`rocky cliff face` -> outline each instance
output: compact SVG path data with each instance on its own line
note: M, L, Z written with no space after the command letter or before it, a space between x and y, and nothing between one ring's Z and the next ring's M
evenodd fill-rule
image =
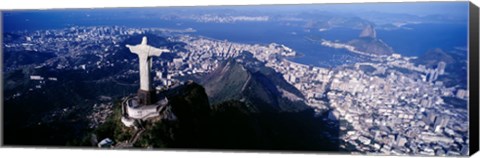
M375 30L373 25L367 25L362 31L359 36L361 38L376 38L376 30Z

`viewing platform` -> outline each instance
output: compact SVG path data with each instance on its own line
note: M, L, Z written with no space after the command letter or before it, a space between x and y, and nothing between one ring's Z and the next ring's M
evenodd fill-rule
M147 105L143 105L139 104L138 99L139 98L133 97L127 97L122 103L122 116L121 120L124 125L128 127L131 127L135 125L135 120L145 120L154 117L160 116L161 111L168 105L168 98L164 97L155 103L153 104Z

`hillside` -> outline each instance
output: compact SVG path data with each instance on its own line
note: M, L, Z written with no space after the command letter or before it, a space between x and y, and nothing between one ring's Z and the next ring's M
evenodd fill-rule
M230 100L242 100L254 109L264 111L297 111L306 109L307 105L298 100L291 100L283 96L283 92L287 92L293 94L299 99L303 99L303 95L294 87L286 82L281 75L277 73L272 69L266 67L254 59L252 59L247 56L243 56L241 61L245 61L245 63L241 63L233 59L224 63L211 73L203 77L201 81L204 86L211 101L215 104Z
M3 64L5 65L4 70L8 68L14 68L18 66L28 65L33 64L39 64L44 62L49 59L56 57L57 56L53 53L47 52L27 51L5 51L3 55Z
M441 61L445 62L448 66L448 64L452 64L456 62L452 54L450 54L439 48L434 48L436 49L431 49L426 52L421 56L415 60L414 61L415 64L421 64L426 66L430 68L432 68L436 67L439 62Z
M320 117L314 117L313 110L309 109L297 112L283 112L277 111L261 112L253 110L244 102L232 100L213 105L210 105L205 90L202 86L195 83L188 83L161 93L166 95L170 102L169 109L163 113L161 117L149 120L144 123L145 130L132 147L176 148L223 149L289 150L295 151L299 150L306 151L338 151L338 128L325 124ZM126 128L120 123L118 110L119 105L117 105L116 112L110 116L107 122L102 125L93 132L99 140L106 138L113 138L115 142L123 142L133 135L134 131L130 128ZM83 145L88 144L92 136L88 136L83 139Z

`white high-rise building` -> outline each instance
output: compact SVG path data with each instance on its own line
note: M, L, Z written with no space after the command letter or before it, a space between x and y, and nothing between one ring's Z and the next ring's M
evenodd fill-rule
M445 73L446 63L442 61L440 61L437 66L437 71L439 75L443 75Z

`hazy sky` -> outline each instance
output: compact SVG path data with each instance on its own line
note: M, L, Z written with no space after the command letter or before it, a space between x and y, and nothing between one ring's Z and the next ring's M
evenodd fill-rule
M342 10L351 10L356 11L354 10L365 11L375 11L389 13L405 13L419 15L445 14L456 14L454 15L463 14L467 14L468 8L468 2L419 2L417 3L372 3L358 4L336 5L335 9L337 7Z
M400 3L367 3L333 4L327 4L305 5L290 5L258 6L254 6L256 7L263 8L274 11L285 10L302 10L315 9L327 11L352 13L353 12L369 12L400 13L404 14L423 15L433 15L438 14L458 16L466 16L468 12L468 1L458 1L456 2L420 2Z

